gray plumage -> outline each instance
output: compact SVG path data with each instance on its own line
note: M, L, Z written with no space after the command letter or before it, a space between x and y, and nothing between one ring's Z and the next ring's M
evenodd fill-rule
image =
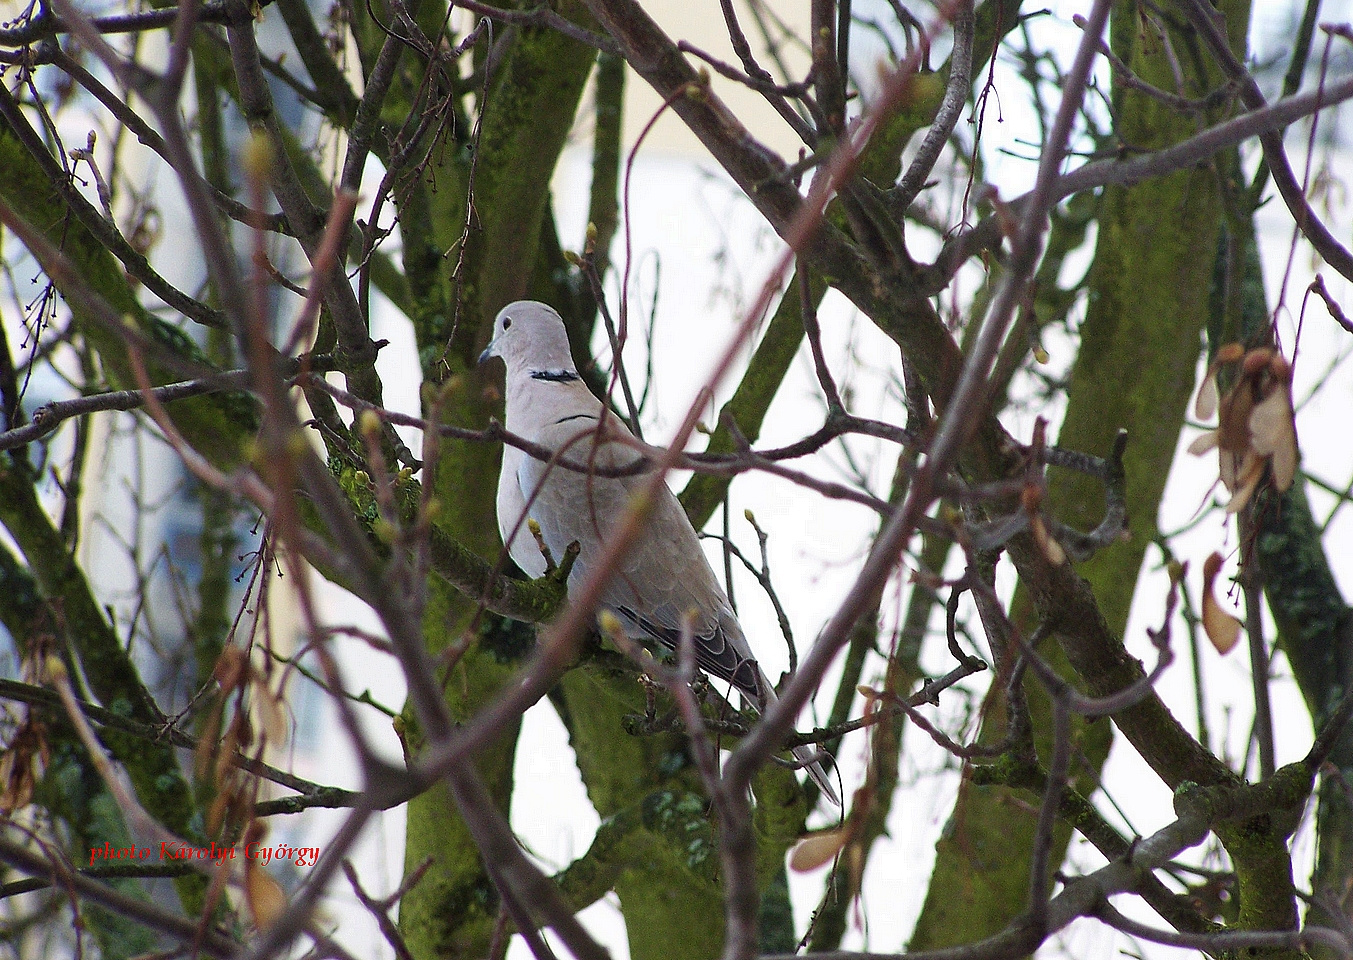
M697 664L706 672L730 682L759 711L775 699L774 689L757 663L686 514L668 487L662 484L643 534L607 582L601 604L616 615L631 638L676 648L684 617L692 616ZM503 309L495 319L494 338L479 359L500 356L506 364L506 429L576 462L594 462L604 470L632 464L641 454L623 441L595 442L603 406L582 382L571 358L566 330L559 315L547 304L521 300ZM581 548L569 578L570 591L584 582L633 495L648 482L643 474L608 478L550 465L508 444L504 449L497 499L499 530L514 562L530 577L543 576L547 566L523 515L537 521L545 544L558 559L575 540ZM792 751L831 802L840 802L812 747L798 747ZM613 414L607 417L607 433L623 437L631 435Z

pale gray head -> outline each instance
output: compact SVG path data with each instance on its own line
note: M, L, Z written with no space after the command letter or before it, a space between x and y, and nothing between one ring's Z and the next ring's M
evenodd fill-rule
M570 352L567 333L560 315L551 306L535 301L517 301L504 308L495 319L492 339L478 359L481 364L491 357L502 357L510 373L524 372L529 375L548 374L573 374L567 379L578 379Z

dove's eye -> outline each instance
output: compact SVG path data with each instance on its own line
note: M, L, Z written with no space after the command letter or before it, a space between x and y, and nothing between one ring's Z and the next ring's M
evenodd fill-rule
M510 328L512 324L512 320L509 316L503 319L503 329L506 330Z

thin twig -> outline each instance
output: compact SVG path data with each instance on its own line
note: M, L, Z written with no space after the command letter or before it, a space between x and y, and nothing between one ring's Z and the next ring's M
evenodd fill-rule
M1255 707L1254 734L1258 747L1261 780L1272 777L1276 769L1274 732L1270 686L1270 660L1263 632L1262 607L1262 591L1257 563L1247 561L1241 579L1242 588L1245 599L1245 625L1250 659L1252 688Z
M1282 950L1304 953L1312 946L1318 944L1344 958L1353 957L1353 945L1347 937L1330 928L1307 926L1301 930L1231 930L1214 933L1194 933L1153 928L1124 916L1105 900L1094 911L1094 915L1111 927L1132 936L1156 943L1203 952L1212 956L1243 953L1253 955L1272 950Z
M826 361L823 351L820 327L810 281L810 270L804 258L800 258L796 272L801 316L806 338L810 346L817 378L826 399L829 417L845 411L840 394Z
M175 746L194 751L200 745L197 739L173 725L155 727L132 720L88 701L77 699L74 704L81 714L102 727L108 727L126 732L152 742L166 741ZM327 787L298 777L244 754L236 753L229 759L232 764L251 773L296 791L303 797L325 795L328 801L347 799L356 795L344 790L342 798L333 793L337 788ZM61 698L51 691L6 679L0 678L0 699L9 699L52 710L64 710Z
M453 7L459 7L500 22L508 24L549 28L598 50L616 57L623 57L623 51L612 39L581 27L547 6L541 6L528 10L516 10L506 9L476 0L454 0Z
M91 18L90 22L100 34L118 34L149 31L173 26L178 15L177 6L164 9L148 10L134 13ZM43 6L39 15L27 19L17 26L0 29L0 46L22 47L46 38L69 32L71 28L59 17L48 14ZM252 18L246 8L226 0L203 0L197 18L199 22L223 24ZM260 9L267 6L272 0L263 0L258 5Z
M1161 89L1143 80L1101 39L1099 43L1099 52L1110 64L1117 80L1122 86L1136 90L1180 112L1201 113L1218 108L1235 97L1238 91L1238 84L1232 81L1200 98L1192 99ZM1072 16L1072 22L1083 29L1085 21L1083 17L1078 14ZM1163 43L1168 43L1168 33L1160 30L1159 35ZM1178 77L1177 61L1172 64Z
M143 407L146 395L140 389L106 392L68 400L48 403L35 410L29 424L0 433L0 451L12 449L37 440L53 432L66 420L96 412L107 411L126 411ZM151 392L163 403L230 390L238 390L248 385L249 371L237 370L154 388Z
M1307 200L1287 157L1281 133L1272 128L1259 134L1264 156L1278 191L1291 212L1297 227L1328 264L1347 279L1353 280L1353 254L1339 242L1319 218ZM1254 112L1270 107L1255 80L1231 50L1229 40L1218 19L1216 10L1202 0L1185 0L1181 5L1190 22L1199 32L1226 74L1240 84L1241 99ZM1323 84L1314 91L1317 110L1334 102L1327 97L1328 89Z
M1064 97L1053 137L1046 147L1038 178L1002 291L996 297L984 326L964 368L958 387L949 399L924 463L914 476L907 497L884 526L852 588L819 637L777 705L768 710L764 721L736 751L728 763L746 781L759 758L767 756L819 681L858 618L868 606L877 584L884 582L934 494L934 481L948 470L971 425L981 419L972 413L1023 283L1036 261L1034 238L1041 230L1049 197L1083 92L1094 54L1093 45L1086 40L1077 52L1075 64L1064 88ZM1097 0L1091 19L1095 36L1102 32L1111 4L1106 0Z
M972 0L961 0L955 6L952 21L954 35L953 48L949 61L949 76L944 97L933 121L915 156L898 185L890 194L890 201L894 209L905 210L921 192L944 146L951 134L971 93L971 78L975 21Z
M1353 322L1338 303L1330 294L1321 275L1318 274L1308 289L1320 297L1332 318L1346 331L1353 335Z

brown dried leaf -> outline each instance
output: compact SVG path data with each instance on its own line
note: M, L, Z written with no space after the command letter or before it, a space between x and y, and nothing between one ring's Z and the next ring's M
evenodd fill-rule
M1214 582L1223 562L1222 556L1214 551L1204 563L1204 575L1205 581L1202 602L1202 620L1204 628L1210 641L1220 654L1225 655L1238 644L1241 626L1239 619L1221 608L1214 595Z
M844 846L849 838L849 831L842 827L837 829L811 834L801 839L792 849L789 856L789 867L796 872L807 872L825 865L833 860Z
M1040 515L1034 514L1031 518L1031 530L1036 541L1050 563L1054 566L1060 566L1066 562L1066 555L1060 544L1048 531Z
M194 752L194 769L198 777L204 777L211 766L211 762L218 745L222 715L219 701L211 703L207 717L206 723Z
M1295 433L1290 436L1291 442L1280 445L1275 451L1272 458L1273 485L1280 494L1290 488L1294 480L1299 455L1295 440Z
M1278 386L1253 409L1250 418L1250 426L1252 447L1258 455L1271 457L1274 487L1281 493L1291 487L1298 457L1293 411L1290 395L1285 386Z
M20 757L18 751L12 748L0 756L0 815L7 816L14 811L27 806L31 799L35 781L26 758Z
M226 783L235 769L234 762L236 756L241 750L239 717L231 724L214 758L213 777L218 787Z
M1216 393L1215 374L1224 365L1241 362L1236 384L1218 399L1218 425L1215 432L1203 434L1191 443L1188 450L1196 455L1219 447L1219 477L1232 496L1225 510L1235 514L1248 503L1263 476L1264 467L1271 464L1274 487L1281 492L1291 487L1299 458L1291 397L1291 364L1274 350L1263 346L1246 352L1237 344L1228 344L1219 350L1200 389L1195 411L1201 416L1209 411Z
M246 860L245 879L245 892L246 904L255 926L261 930L269 928L286 909L287 901L285 892L277 880L253 860Z
M1245 354L1242 366L1242 377L1253 377L1269 366L1275 355L1274 349L1261 347L1251 350Z
M233 691L247 671L248 665L247 658L244 653L234 646L227 646L222 651L213 669L213 675L221 689L227 692Z
M1259 456L1251 450L1247 450L1238 471L1238 475L1232 478L1234 485L1228 484L1234 491L1231 499L1226 508L1227 513L1235 514L1244 507L1256 489L1263 474L1263 469L1266 459ZM1227 479L1223 473L1223 480Z
M1195 439L1188 447L1188 452L1193 455L1200 456L1218 447L1219 434L1217 430L1210 430L1205 432Z
M865 865L865 852L861 843L856 842L850 844L844 852L844 859L847 865L851 882L850 893L852 898L859 896L861 890Z
M1230 343L1220 347L1213 361L1208 367L1195 404L1195 412L1198 418L1205 420L1210 419L1216 412L1218 400L1216 380L1217 374L1222 366L1242 359L1245 354L1244 347L1237 343Z
M1195 415L1199 420L1210 420L1216 413L1219 398L1215 370L1210 368L1199 389L1194 409Z
M1237 468L1241 457L1223 449L1219 454L1219 479L1229 492L1233 492L1237 485Z
M1222 449L1238 453L1248 449L1250 442L1249 418L1255 402L1253 392L1248 381L1240 381L1229 391L1221 397L1218 416L1218 444Z
M45 726L30 715L16 731L9 744L0 755L0 817L6 816L28 805L31 801L40 773L49 763L50 753L45 734Z
M256 687L259 697L259 710L265 735L270 746L277 747L284 745L287 740L288 728L284 706L280 697L273 694L264 683Z
M228 806L231 800L231 793L229 789L218 791L210 806L205 819L205 824L208 836L218 836L225 821Z

